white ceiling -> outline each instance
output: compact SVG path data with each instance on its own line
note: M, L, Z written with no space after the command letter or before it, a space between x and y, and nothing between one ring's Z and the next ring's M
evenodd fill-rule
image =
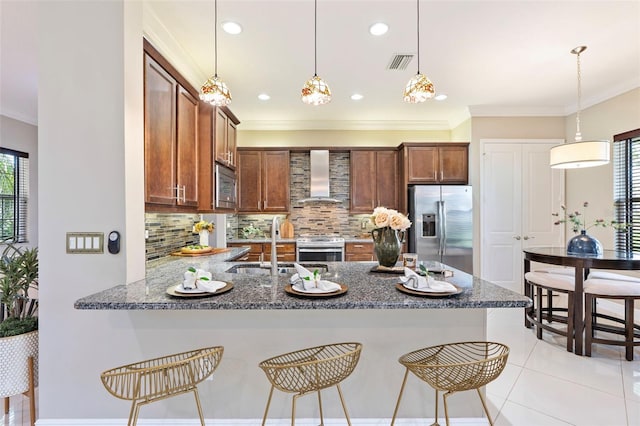
M227 83L234 98L230 107L241 120L243 129L285 128L392 129L450 129L470 115L566 115L576 110L576 58L569 50L581 44L589 47L581 56L583 80L583 108L640 86L640 1L480 1L421 1L420 43L421 71L433 81L437 92L449 95L446 101L430 100L416 106L402 102L403 87L417 69L416 58L404 72L385 69L395 53L416 53L416 5L414 0L318 0L318 74L330 84L334 100L329 104L315 107L302 104L299 93L305 80L313 76L313 0L218 0L218 22L232 20L240 23L245 31L235 36L218 31L218 73ZM29 122L37 123L37 53L36 2L1 0L1 84L0 113ZM214 71L213 1L144 0L145 33L161 48L182 49L182 70L197 88ZM376 38L368 33L370 23L384 21L391 27L387 34ZM272 96L266 103L256 98L262 91ZM351 101L350 95L357 92L365 96L361 101Z

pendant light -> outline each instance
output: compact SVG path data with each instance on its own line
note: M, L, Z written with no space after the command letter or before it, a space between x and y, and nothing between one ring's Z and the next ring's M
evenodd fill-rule
M322 105L331 102L331 92L328 84L317 75L317 0L314 0L314 76L305 82L301 94L303 102L310 105Z
M578 100L576 116L576 127L575 142L556 146L551 149L550 154L550 166L553 168L580 168L593 167L609 163L610 153L609 141L603 140L582 141L580 126L581 100L581 79L580 54L588 47L584 46L578 46L570 51L577 56L577 82Z
M419 10L420 12L419 4L419 0L416 0L417 8L417 55L418 67L417 74L410 79L405 88L404 93L404 101L410 103L420 103L434 97L435 91L433 83L424 75L420 73L420 38L419 33L420 23Z
M232 98L226 83L217 76L217 62L218 58L217 47L217 0L215 0L214 3L215 14L214 23L214 34L215 40L214 45L215 61L214 76L209 78L203 85L201 88L200 99L215 106L225 106L231 103Z

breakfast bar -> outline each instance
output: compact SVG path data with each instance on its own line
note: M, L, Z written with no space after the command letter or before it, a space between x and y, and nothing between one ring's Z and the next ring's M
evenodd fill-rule
M362 342L363 350L358 366L342 387L352 419L391 419L404 370L397 360L400 355L419 348L449 342L487 340L486 317L488 308L526 308L532 303L529 298L457 270L445 280L460 289L458 294L443 296L406 294L395 287L400 282L398 273L372 272L376 262L331 262L307 264L308 268L321 270L322 278L346 286L346 292L326 297L306 297L285 292L291 276L292 264L278 264L278 275L273 276L267 265L231 261L245 254L245 248L235 248L226 253L199 257L170 257L148 262L146 279L126 285L120 285L79 299L74 303L77 310L113 310L113 323L118 324L125 316L139 334L141 348L151 340L163 339L163 331L171 334L171 348L181 347L185 350L210 345L225 346L224 357L212 380L201 384L200 391L205 417L220 420L243 419L253 421L262 417L270 384L257 366L260 361L274 355L316 345L351 341ZM182 276L189 267L211 271L213 279L233 284L227 292L202 297L178 297L168 294L168 290L182 282ZM408 382L399 418L433 418L433 393L417 380ZM462 393L450 399L451 416L476 419L482 416L482 406L474 393ZM150 406L144 417L189 418L194 416L192 410L168 399L164 411ZM290 398L280 395L271 402L270 418L289 418ZM334 391L325 391L322 398L326 400L325 415L329 418L342 418L341 408ZM300 399L298 418L317 418L317 401L312 397ZM425 262L430 269L443 265ZM128 408L122 404L123 416ZM149 357L162 354L148 353Z

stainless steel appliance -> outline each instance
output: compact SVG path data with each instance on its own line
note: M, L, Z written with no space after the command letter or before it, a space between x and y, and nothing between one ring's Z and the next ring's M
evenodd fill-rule
M237 193L235 172L223 166L216 164L215 171L215 207L218 208L235 209L237 200Z
M296 259L298 262L307 261L344 261L345 239L341 237L325 236L307 236L296 239Z
M409 187L409 216L413 223L409 231L409 252L414 252L418 254L420 260L435 260L468 273L473 274L473 255L472 251L473 235L472 202L472 186L423 185Z

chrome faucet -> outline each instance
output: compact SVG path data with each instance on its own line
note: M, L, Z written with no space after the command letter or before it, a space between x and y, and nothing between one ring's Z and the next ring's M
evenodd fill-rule
M272 221L271 240L271 275L275 277L278 273L277 268L277 259L276 240L276 236L279 231L279 221L277 216L274 216Z

